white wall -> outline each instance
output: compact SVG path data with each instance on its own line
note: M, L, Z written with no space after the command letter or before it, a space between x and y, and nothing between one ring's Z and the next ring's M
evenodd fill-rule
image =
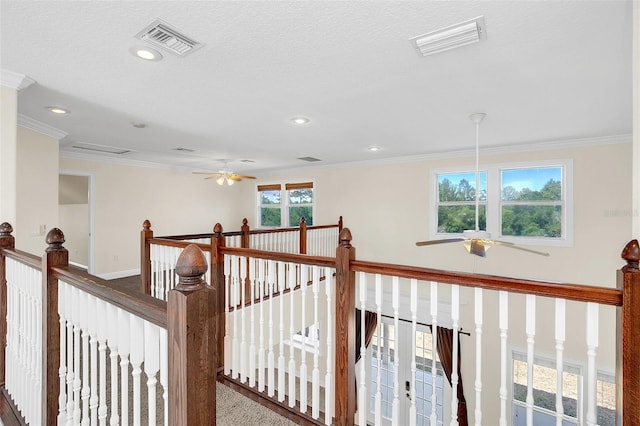
M251 198L253 191L252 185L242 181L232 186L219 186L212 180L206 180L187 171L175 171L157 168L132 166L67 158L61 158L60 167L68 171L91 172L95 191L94 196L94 274L106 278L114 278L139 273L140 233L144 220L149 219L156 236L211 232L216 222L220 222L225 229L239 230L242 217L240 205L236 200Z
M9 222L15 229L16 211L16 157L17 153L16 134L17 108L17 90L2 85L0 88L0 160L0 193L2 194L0 198L0 222Z
M17 216L13 234L16 238L16 248L41 256L46 248L45 238L48 231L53 228L58 226L58 140L54 138L20 126L17 129L17 176L16 180L17 200Z
M65 241L64 247L69 251L69 261L79 265L88 266L89 260L88 232L89 228L89 204L61 204L59 207L59 228L64 231Z

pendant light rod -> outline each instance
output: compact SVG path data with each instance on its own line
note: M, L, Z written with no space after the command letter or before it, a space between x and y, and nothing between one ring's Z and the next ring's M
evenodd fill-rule
M475 229L476 233L479 232L479 180L479 140L480 124L487 115L484 113L474 113L469 117L476 125L476 149L475 188Z

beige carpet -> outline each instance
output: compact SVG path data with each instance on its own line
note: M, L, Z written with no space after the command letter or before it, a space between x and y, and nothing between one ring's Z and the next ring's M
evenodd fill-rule
M217 400L216 415L218 426L270 425L287 426L297 424L281 416L258 403L233 390L227 386L221 384L217 384L216 389Z

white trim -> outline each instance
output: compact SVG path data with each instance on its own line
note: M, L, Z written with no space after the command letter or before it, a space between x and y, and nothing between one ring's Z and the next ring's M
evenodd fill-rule
M573 207L573 159L554 159L533 161L486 164L480 167L480 172L487 172L486 230L499 240L523 245L561 247L573 247L574 212ZM563 234L561 238L502 236L500 227L501 219L500 171L504 169L547 167L563 167L563 215L562 228ZM469 166L457 166L430 170L428 226L430 239L450 238L459 236L463 234L437 233L437 178L438 174L473 172ZM492 209L497 211L492 213Z
M119 271L107 273L100 274L96 274L96 276L105 280L109 280L127 277L136 275L140 275L140 269L138 268L139 269L135 269L124 271Z
M0 72L0 85L11 88L18 91L23 89L35 83L35 80L25 75L13 72L8 70L2 69Z
M24 127L51 137L59 140L67 136L69 134L65 132L47 124L34 119L22 114L17 114L17 122L18 126Z

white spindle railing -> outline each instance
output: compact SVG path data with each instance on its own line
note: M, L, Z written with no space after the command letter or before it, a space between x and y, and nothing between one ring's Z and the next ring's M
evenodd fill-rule
M163 419L167 425L167 402L166 397L167 375L167 345L166 330L64 282L60 281L58 292L61 328L60 355L60 399L58 424L80 425L95 424L106 425L131 424L140 425L143 414L152 425ZM157 403L156 398L158 372L163 389L164 409L161 413L156 412ZM130 380L133 386L133 407L131 419L129 412ZM141 384L142 365L147 379L144 393ZM129 374L129 355L133 371Z
M252 249L277 252L282 253L299 253L300 236L300 232L299 228L293 228L290 230L284 230L276 232L262 232L254 234L250 234L249 239L249 247Z
M42 372L42 275L40 271L18 261L6 258L7 305L7 335L6 348L1 348L5 353L5 388L27 423L36 425L41 423L42 415L41 399L33 395L39 396L41 391Z
M298 408L301 413L310 413L312 418L319 419L321 411L333 410L332 391L326 390L326 382L333 383L332 365L334 349L332 308L333 280L334 269L286 262L229 255L225 257L225 278L227 296L225 342L231 342L229 351L225 350L225 367L232 377L279 401ZM245 285L245 278L249 279L249 291ZM289 346L287 363L287 350L285 346Z
M317 256L335 257L336 249L338 242L338 227L332 227L330 228L317 228L307 229L307 254Z
M150 244L151 282L151 295L159 299L167 301L168 296L168 292L178 284L178 276L175 271L175 266L178 258L184 248L158 244ZM210 282L210 256L206 255L207 265L207 271L204 277L206 282ZM211 244L211 239L206 239L207 244Z

